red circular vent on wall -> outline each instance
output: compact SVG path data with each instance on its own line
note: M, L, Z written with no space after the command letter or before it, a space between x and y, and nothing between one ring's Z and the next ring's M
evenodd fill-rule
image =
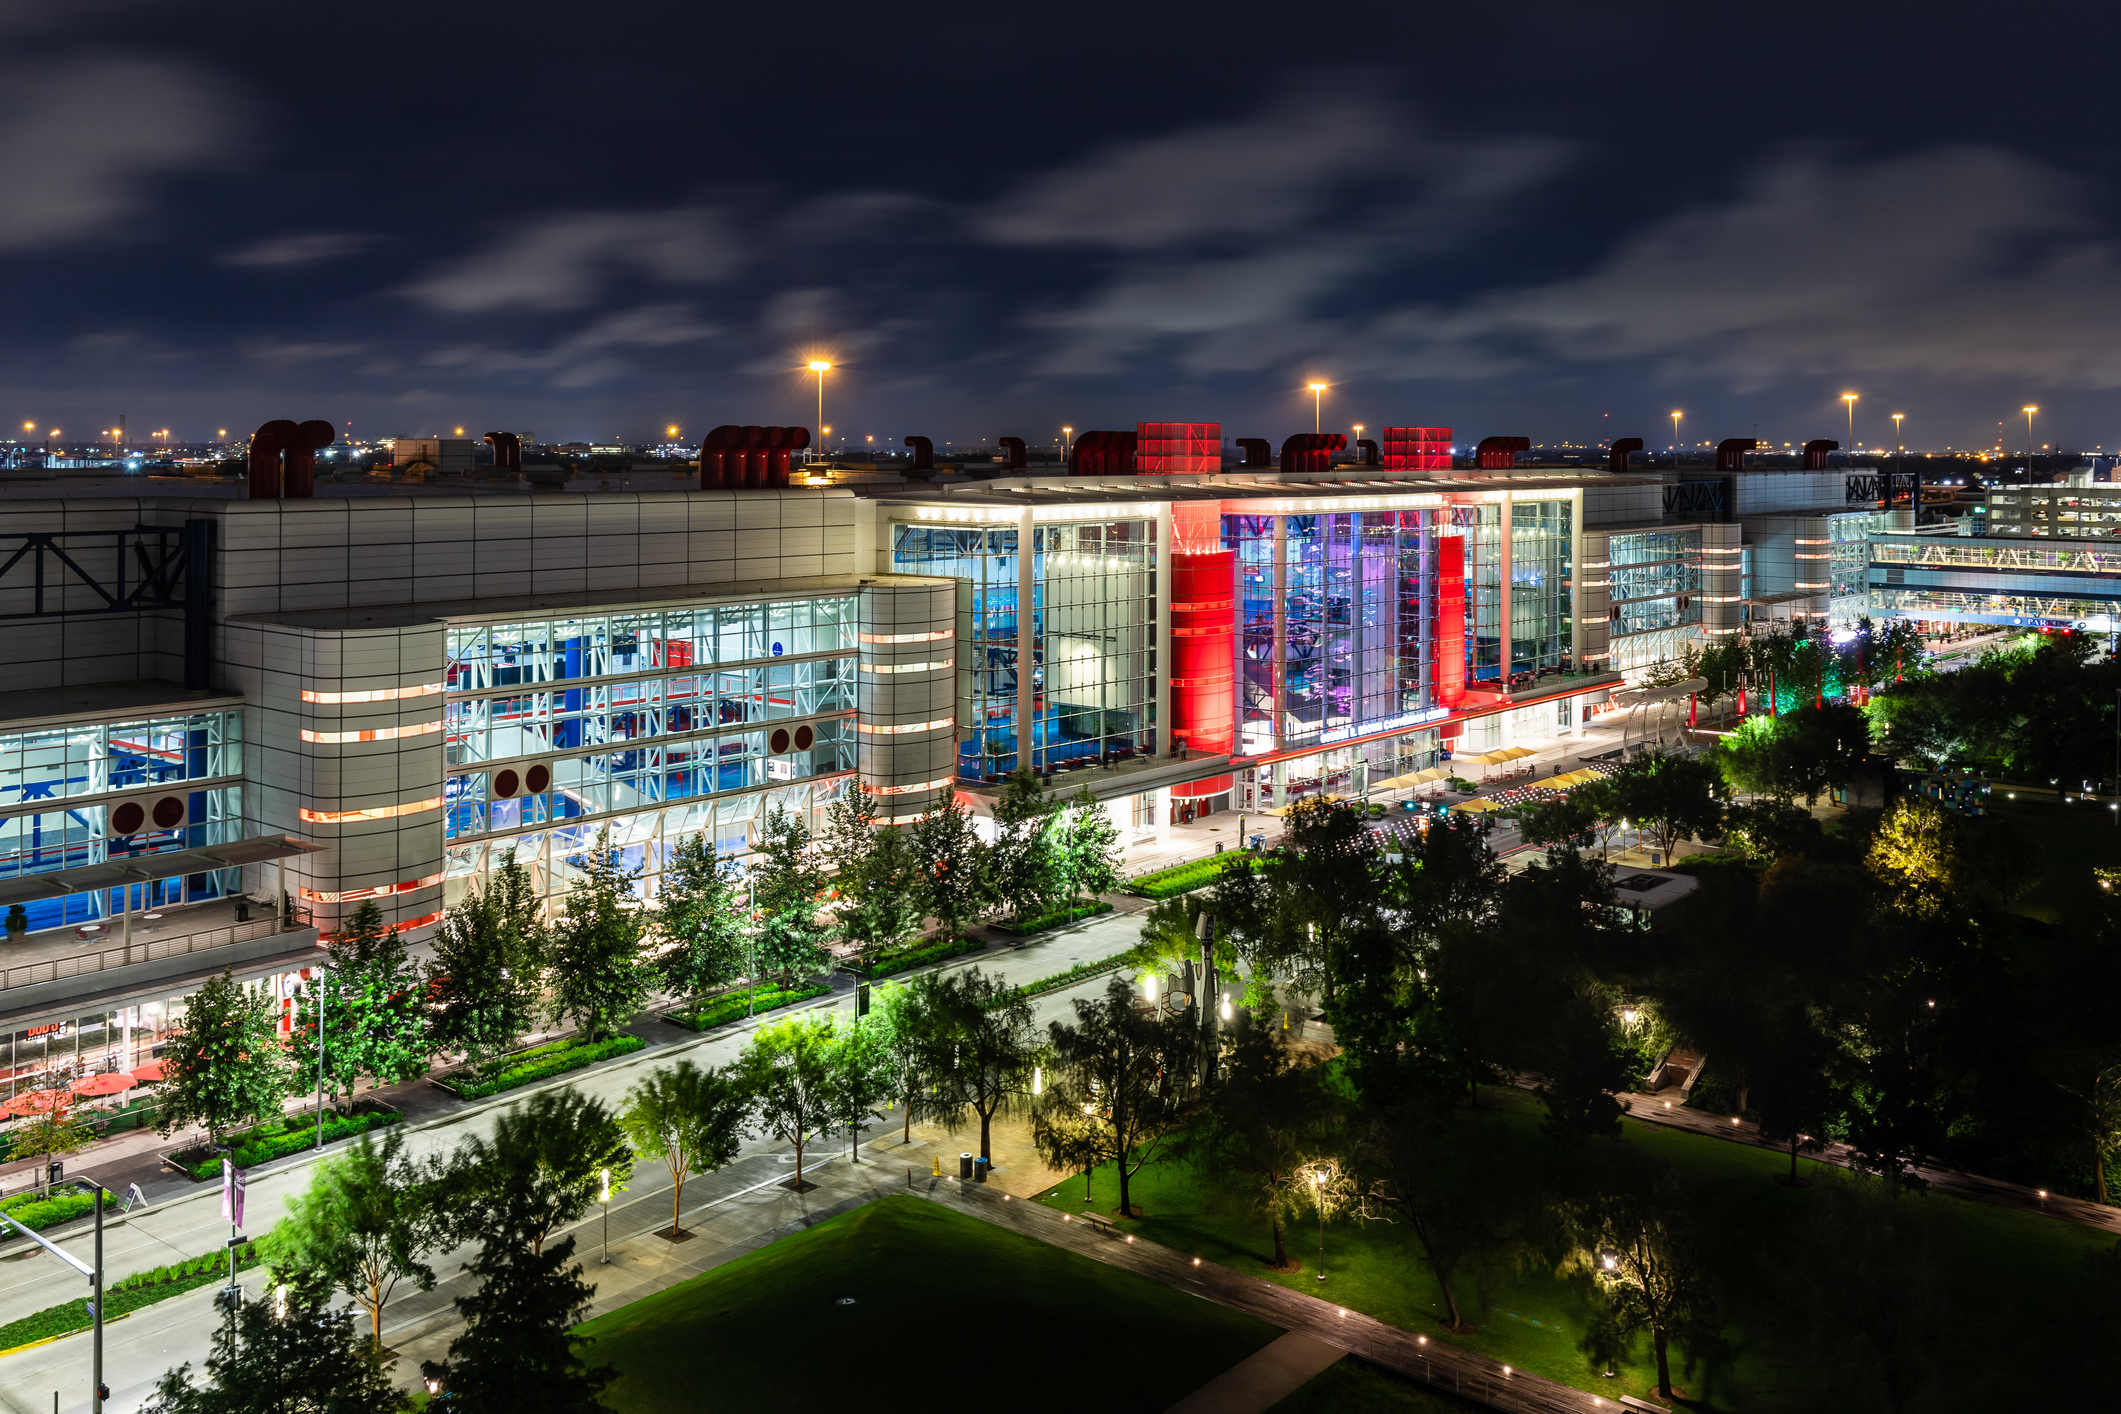
M807 750L812 746L816 736L811 726L807 725L801 725L794 732L794 744L797 750Z
M774 754L785 753L790 747L790 737L787 729L775 729L772 733L769 741L770 751Z
M551 771L547 765L539 764L529 768L525 774L525 784L529 792L534 794L546 792L551 783Z
M112 837L126 837L138 832L146 823L147 815L145 807L138 801L124 801L111 808L109 819L109 832Z
M515 796L521 784L517 771L511 769L503 769L493 775L491 786L492 793L495 798L505 799Z
M187 811L186 802L179 796L165 796L154 801L149 814L157 828L168 829L178 827L185 822Z

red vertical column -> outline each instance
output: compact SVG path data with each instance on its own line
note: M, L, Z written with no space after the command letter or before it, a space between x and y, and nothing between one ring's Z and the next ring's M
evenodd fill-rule
M1172 556L1171 634L1173 737L1187 748L1218 752L1231 750L1235 706L1235 553L1229 550L1204 553L1177 553Z
M1466 611L1464 539L1461 535L1440 536L1437 542L1437 594L1435 696L1436 705L1456 707L1463 703L1465 692L1465 627Z

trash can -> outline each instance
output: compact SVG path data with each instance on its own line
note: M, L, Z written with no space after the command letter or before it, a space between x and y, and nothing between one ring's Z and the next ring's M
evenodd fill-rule
M985 1156L974 1158L972 1176L974 1181L980 1183L987 1182L990 1166L990 1160Z
M959 1154L959 1179L964 1180L972 1180L974 1172L974 1156L968 1152Z

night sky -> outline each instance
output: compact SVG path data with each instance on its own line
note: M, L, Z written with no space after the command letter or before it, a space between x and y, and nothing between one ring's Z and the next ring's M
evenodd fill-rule
M718 422L812 422L811 357L830 357L826 421L843 433L967 440L1164 420L1220 420L1228 437L1310 430L1309 380L1330 381L1325 425L1436 424L1551 442L1636 434L1661 447L1680 408L1687 439L1845 437L1844 391L1859 391L1857 438L1875 444L1903 411L1910 446L2025 445L2023 404L2039 403L2038 442L2121 445L2121 262L2115 251L2116 11L2080 6L1670 5L651 4L65 2L0 4L0 426L169 428L185 439L281 417L353 421L355 436L527 428L540 439L692 437Z

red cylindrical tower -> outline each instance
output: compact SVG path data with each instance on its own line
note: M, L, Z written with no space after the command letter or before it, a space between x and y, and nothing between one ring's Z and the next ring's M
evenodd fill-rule
M1204 553L1176 553L1172 556L1171 669L1174 739L1183 747L1216 752L1231 751L1234 715L1235 553L1229 550Z

